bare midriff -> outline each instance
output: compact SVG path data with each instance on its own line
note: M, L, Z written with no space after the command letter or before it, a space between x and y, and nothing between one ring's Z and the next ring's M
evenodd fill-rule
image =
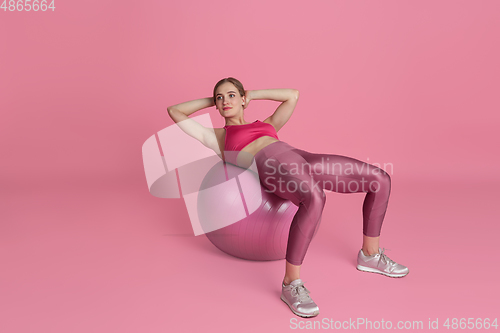
M248 168L251 166L256 154L265 147L279 140L273 137L269 136L262 136L253 141L246 146L238 153L237 158L237 165L243 168Z
M273 143L277 141L280 141L275 138L270 136L262 136L250 143L241 150L242 152L246 152L251 154L254 156L262 149L272 143Z
M265 147L277 141L281 141L273 137L269 136L262 136L253 141L243 148L240 152L245 152L242 154L238 154L238 165L244 167L248 167L251 163L256 154ZM221 135L221 147L225 147L224 136L225 135ZM225 160L225 155L220 157Z

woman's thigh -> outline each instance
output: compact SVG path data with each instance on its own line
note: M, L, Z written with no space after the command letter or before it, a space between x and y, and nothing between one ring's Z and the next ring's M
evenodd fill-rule
M315 195L325 196L321 188L313 186L314 180L308 161L291 149L273 156L258 164L259 176L265 188L269 191L283 198L291 201L297 206L301 203L307 204L308 200Z
M388 176L384 170L375 166L353 158L341 155L320 153L313 153L300 149L296 148L292 151L301 156L310 166L311 174L314 179L319 182L318 186L326 190L344 193L353 193L377 191Z

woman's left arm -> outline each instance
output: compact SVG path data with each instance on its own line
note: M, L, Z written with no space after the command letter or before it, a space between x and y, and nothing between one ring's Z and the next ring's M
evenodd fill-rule
M282 102L272 115L263 121L270 123L275 127L276 131L280 130L290 118L293 112L298 101L299 95L299 91L295 89L266 89L262 90L249 90L246 94L249 99L247 99L246 104L251 100L267 99Z

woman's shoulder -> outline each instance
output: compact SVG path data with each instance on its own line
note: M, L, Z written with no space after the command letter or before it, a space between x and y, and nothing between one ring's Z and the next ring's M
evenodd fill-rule
M269 117L267 118L263 121L261 122L264 123L268 124L272 126L273 126L274 129L277 133L277 129L276 126L272 123L271 118L272 117Z
M217 135L222 133L226 130L223 128L213 128L215 134Z
M216 136L218 142L220 147L224 147L225 141L225 129L223 128L213 128L215 136Z

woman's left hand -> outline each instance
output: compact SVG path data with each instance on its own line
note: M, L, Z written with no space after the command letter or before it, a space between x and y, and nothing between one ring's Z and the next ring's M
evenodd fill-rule
M246 109L248 106L251 100L250 94L251 96L251 91L249 90L245 90L245 104L243 105L243 109Z

